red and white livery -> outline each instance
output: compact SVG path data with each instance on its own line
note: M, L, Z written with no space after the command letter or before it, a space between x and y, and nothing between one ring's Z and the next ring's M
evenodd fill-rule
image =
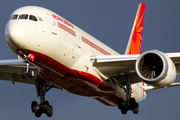
M71 93L87 97L91 97L105 105L112 106L117 106L121 110L122 114L126 114L128 110L132 110L135 115L139 112L139 105L137 102L144 100L147 96L146 91L163 88L171 87L180 85L180 83L174 83L177 74L180 73L180 53L166 53L156 50L150 50L141 54L141 48L145 10L145 3L140 3L132 29L127 47L124 55L120 55L120 54L79 28L67 20L55 13L45 8L34 6L28 6L19 8L12 13L11 18L6 25L5 36L7 43L13 52L17 55L19 59L9 60L4 60L0 61L0 79L9 80L13 83L18 82L33 84L36 86L37 95L40 97L40 105L35 101L32 102L31 107L33 113L35 113L36 117L40 117L43 112L49 117L51 117L53 113L53 108L45 98L45 93L52 88L64 89Z

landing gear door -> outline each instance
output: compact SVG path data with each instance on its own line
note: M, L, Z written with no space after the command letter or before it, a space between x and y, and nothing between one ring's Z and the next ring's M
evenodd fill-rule
M56 21L53 17L52 14L46 14L49 20L51 27L51 33L55 35L57 35L57 25Z

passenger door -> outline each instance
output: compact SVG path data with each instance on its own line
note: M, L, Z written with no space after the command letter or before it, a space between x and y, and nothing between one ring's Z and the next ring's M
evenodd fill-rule
M55 35L57 35L57 25L56 21L53 17L52 15L47 13L47 16L49 20L51 27L51 33Z

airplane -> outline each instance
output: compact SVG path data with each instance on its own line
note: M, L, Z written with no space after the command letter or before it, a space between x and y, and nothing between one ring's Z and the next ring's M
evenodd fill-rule
M139 102L145 99L148 91L164 88L180 86L180 83L174 83L177 74L180 73L180 53L164 53L158 50L149 50L141 54L141 48L145 8L145 4L140 2L136 15L125 53L121 55L109 47L54 12L42 7L34 6L27 6L19 8L12 13L9 20L6 25L5 32L5 38L7 43L10 48L18 57L18 59L0 60L0 79L10 81L13 83L18 82L35 85L37 94L40 99L40 105L36 101L32 101L31 108L36 117L40 117L44 113L49 117L53 116L53 108L45 98L45 94L52 88L63 90L63 89L71 93L78 95L92 98L107 106L117 106L122 114L126 114L130 109L134 114L138 114L139 110Z

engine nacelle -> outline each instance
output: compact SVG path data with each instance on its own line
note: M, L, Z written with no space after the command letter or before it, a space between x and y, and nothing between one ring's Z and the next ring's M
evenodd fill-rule
M157 50L151 50L153 51L148 51L139 56L139 57L136 62L136 71L141 80L146 83L153 86L158 87L164 87L169 85L174 82L174 81L176 78L176 68L174 64L170 58L168 56L161 52Z

